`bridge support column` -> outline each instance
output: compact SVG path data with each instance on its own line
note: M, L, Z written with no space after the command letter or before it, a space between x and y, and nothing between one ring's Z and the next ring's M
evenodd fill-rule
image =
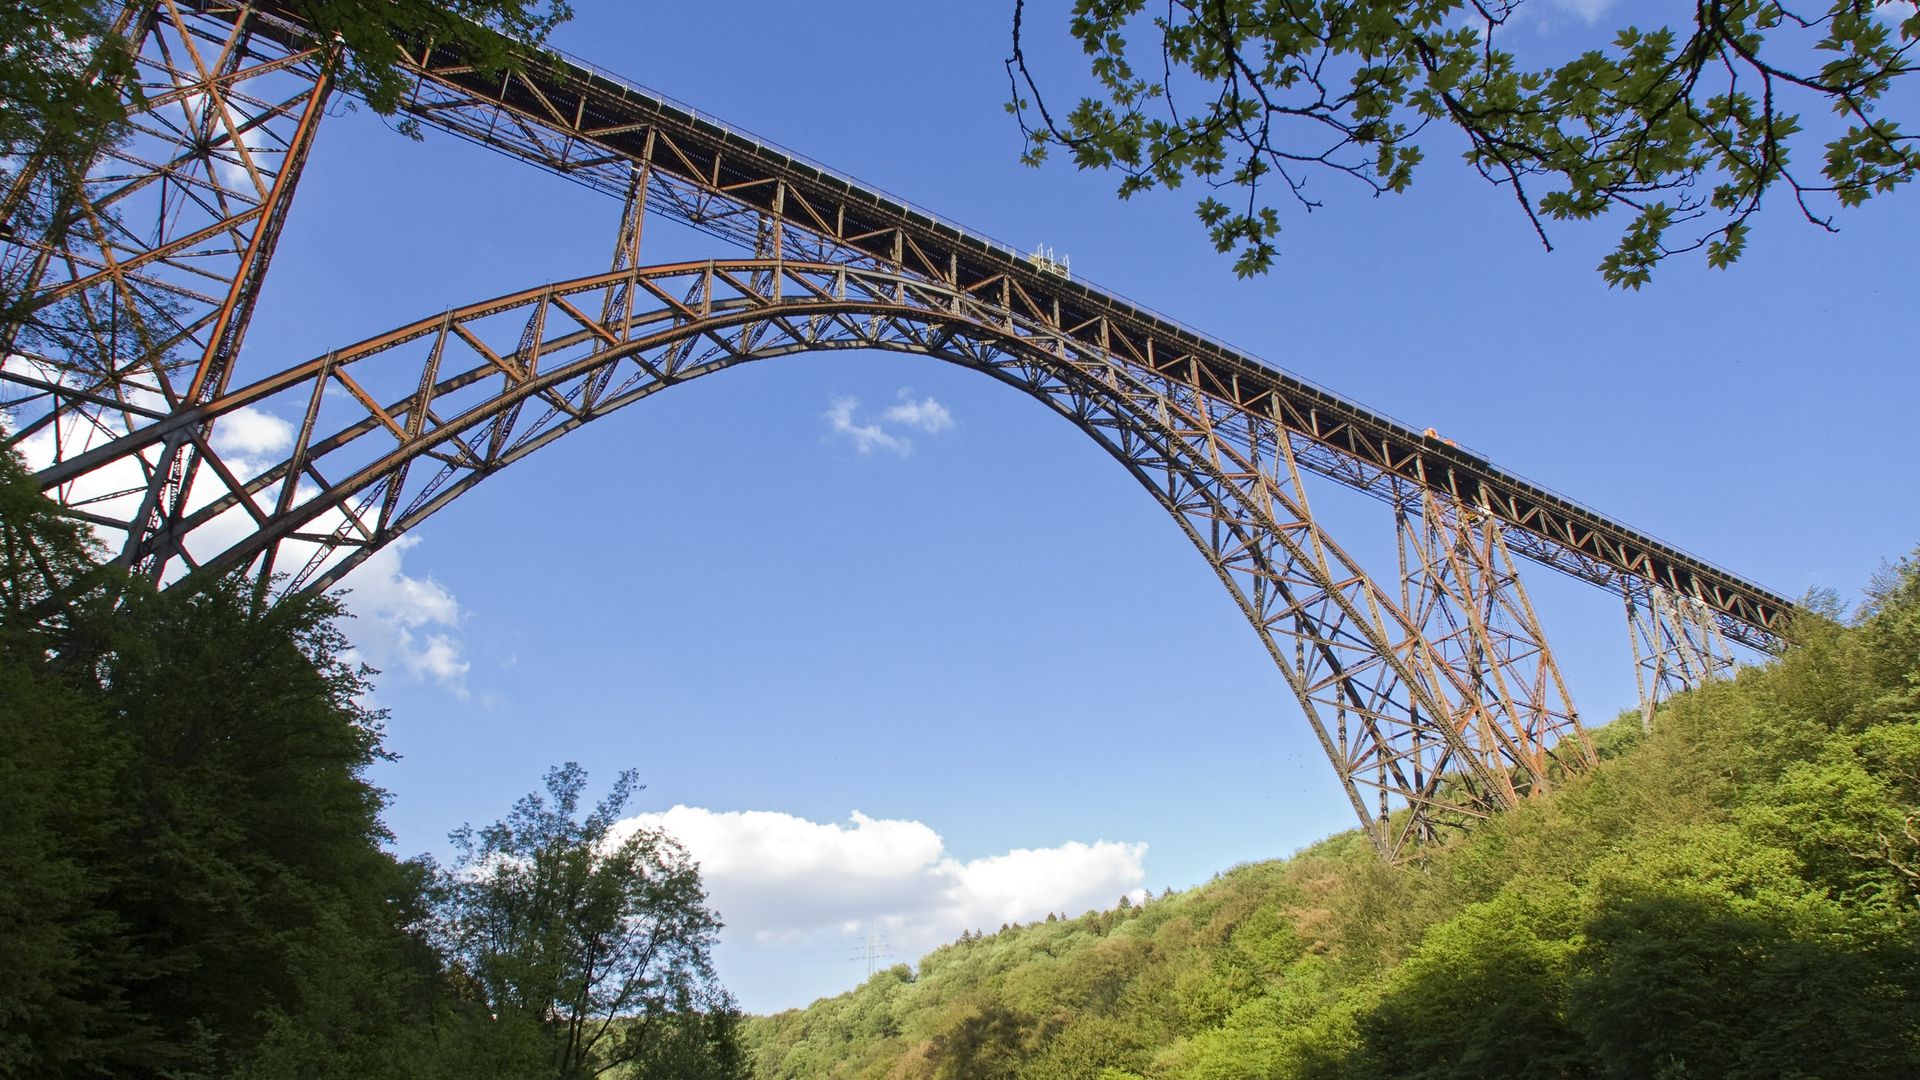
M1183 377L1192 369L1173 363L1162 371L1137 371L1141 427L1166 426L1188 461L1171 471L1161 497L1220 575L1267 646L1343 782L1351 802L1383 858L1392 863L1418 857L1419 846L1445 828L1509 808L1521 797L1516 776L1530 787L1545 779L1496 716L1467 705L1475 694L1450 666L1439 662L1422 631L1410 623L1393 597L1328 536L1312 516L1292 434L1279 416L1260 417L1232 408ZM1122 382L1110 346L1092 373ZM1192 496L1211 486L1224 497L1204 506Z
M1437 661L1450 667L1469 692L1464 705L1482 730L1506 733L1525 772L1515 781L1536 791L1546 784L1554 765L1578 769L1590 763L1594 755L1550 646L1506 544L1502 525L1487 513L1432 490L1402 484L1396 506L1401 600L1411 625L1423 631Z
M70 458L166 415L197 409L218 398L233 381L251 315L331 88L328 42L306 41L294 26L243 6L213 18L191 5L127 5L117 26L134 54L135 75L122 93L129 112L128 133L75 176L23 175L4 200L30 226L9 243L8 265L25 268L0 333L0 356L16 426L7 436L37 466ZM157 579L180 554L181 525L191 506L233 496L256 523L269 514L214 452L211 423L183 424L87 490L60 490L56 496L109 533L122 564ZM196 479L210 476L211 493L194 493Z
M1675 694L1729 675L1736 662L1709 606L1698 599L1655 585L1622 585L1633 651L1643 730L1650 731L1657 706Z
M633 165L629 177L609 268L613 273L633 272L639 265L652 175L651 157L653 134L649 131L642 159ZM635 312L635 301L631 281L624 278L606 287L601 306L601 323L617 335L611 340L597 341L593 347L597 353L613 347L630 326ZM586 403L591 405L605 389L610 370L597 377L584 390Z

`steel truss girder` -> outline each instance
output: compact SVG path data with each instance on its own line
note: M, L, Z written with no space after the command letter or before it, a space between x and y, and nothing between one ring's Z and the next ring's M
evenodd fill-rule
M1763 653L1778 653L1793 604L1780 596L1493 467L1490 463L1441 439L1420 434L1119 297L1048 272L1014 250L599 70L552 53L527 51L523 68L502 75L479 72L454 52L429 44L408 49L407 62L418 78L407 109L421 121L615 196L625 193L632 164L646 163L653 179L646 196L650 207L763 256L770 236L783 241L786 257L892 270L974 292L1007 277L1053 313L1062 333L1086 343L1089 326L1126 338L1145 363L1189 367L1197 385L1252 412L1279 417L1300 439L1295 459L1304 467L1392 504L1402 483L1412 482L1481 507L1508 524L1511 552L1607 590L1654 584L1699 596L1711 607L1725 637Z
M1404 484L1396 512L1402 607L1442 661L1473 689L1466 702L1478 711L1477 722L1490 730L1512 732L1516 752L1529 761L1532 776L1586 768L1595 757L1540 622L1506 543L1506 529L1494 516L1429 489Z
M1737 664L1711 608L1700 599L1655 586L1623 589L1629 632L1633 649L1643 731L1651 731L1657 706L1674 695L1730 675Z
M108 147L83 175L60 187L70 196L26 216L36 227L9 243L6 288L18 318L0 328L0 404L10 415L9 442L60 462L115 434L208 402L231 380L251 313L331 86L324 49L296 43L285 24L241 6L226 19L204 19L190 3L163 0L153 5L128 5L123 27L136 58L128 137ZM146 534L177 525L204 467L229 494L238 481L210 450L205 426L171 428L167 441L133 461L144 496L119 556L155 576L162 564L140 559ZM5 195L9 211L19 211L56 189L40 166L23 170Z
M1077 337L1095 322L1127 338L1148 362L1190 366L1204 374L1196 383L1254 413L1282 417L1291 432L1305 437L1295 456L1300 465L1390 503L1400 481L1412 481L1480 506L1513 527L1507 539L1512 552L1602 588L1657 584L1704 598L1727 638L1764 653L1778 653L1793 604L1780 596L1490 465L1486 460L1377 414L1115 295L1037 268L1021 253L578 61L540 50L519 49L520 66L505 73L482 72L453 50L430 42L403 44L404 62L417 76L406 109L421 121L618 197L627 193L637 164L651 174L643 194L649 206L757 254L901 271L972 292L1007 276L1053 309L1063 333ZM214 0L178 0L219 21L240 10L285 11L285 4L232 5ZM275 21L276 30L297 41L299 26Z
M42 482L81 516L120 538L122 560L159 578L172 566L212 573L247 568L288 588L321 588L491 473L586 422L676 382L750 360L824 348L878 348L925 354L982 370L1037 397L1094 437L1154 493L1214 567L1286 676L1380 852L1397 859L1448 819L1489 813L1548 783L1544 738L1578 732L1577 720L1542 724L1507 700L1488 708L1480 671L1388 597L1315 525L1301 480L1302 466L1379 495L1414 471L1422 485L1460 494L1459 461L1430 476L1421 456L1370 443L1349 402L1258 389L1270 369L1223 377L1216 345L1070 294L1014 256L962 257L955 231L818 170L784 158L793 176L738 169L765 149L724 132L658 123L591 129L584 96L569 118L529 70L504 75L498 103L472 96L472 72L424 51L416 115L576 178L619 186L628 200L611 273L476 304L287 369L271 363L233 391L242 335L329 87L323 55L269 7L160 0L134 28L148 93L132 140L94 166L78 203L20 260L36 302L118 311L135 333L57 358L10 355L0 374L19 445L46 444ZM650 207L752 249L757 259L637 269L642 224ZM277 414L303 417L285 457L222 435ZM620 150L575 156L605 137L623 140ZM141 232L123 222L149 213L157 224ZM1532 512L1515 503L1496 512L1517 521ZM1602 558L1571 572L1619 571ZM1483 510L1509 495L1480 488ZM1747 602L1736 588L1717 615Z
M221 473L235 478L163 528L142 534L139 557L207 572L286 573L283 589L321 589L481 480L587 422L682 381L752 360L827 349L868 348L923 354L982 371L1037 398L1090 434L1152 492L1209 560L1269 649L1340 775L1357 814L1384 855L1397 859L1446 822L1496 811L1547 782L1539 758L1526 749L1535 733L1503 730L1404 612L1314 522L1296 464L1298 438L1273 419L1234 408L1166 370L1141 367L1117 350L1090 349L1018 303L1012 286L983 297L904 275L831 264L767 259L699 262L611 272L500 297L402 327L145 422L43 470L40 482L105 527L136 531L139 496L113 477L148 459L179 430L210 430L260 412L302 417L289 448L272 460L225 461Z

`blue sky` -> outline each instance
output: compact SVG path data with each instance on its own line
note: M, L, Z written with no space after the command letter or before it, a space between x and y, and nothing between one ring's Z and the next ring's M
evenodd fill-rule
M377 665L396 763L378 769L399 851L445 851L448 829L497 817L553 763L578 759L603 783L628 766L648 785L631 809L677 831L703 861L722 918L721 974L750 1010L782 1009L857 983L870 930L897 961L968 929L1112 903L1123 891L1186 887L1238 862L1282 855L1353 822L1333 776L1256 637L1175 525L1109 458L1032 402L990 380L920 358L844 354L773 361L683 386L587 428L483 484L352 577L355 639ZM1321 177L1322 212L1288 216L1274 272L1238 282L1192 221L1190 191L1115 202L1108 177L1018 166L1019 134L1003 113L1006 4L624 5L583 0L557 46L1023 249L1043 242L1071 257L1074 271L1409 423L1433 427L1512 470L1783 592L1854 587L1920 539L1910 426L1920 391L1913 338L1913 256L1920 205L1909 195L1845 214L1829 238L1777 207L1757 223L1748 258L1728 273L1676 261L1639 294L1608 290L1593 270L1620 223L1557 230L1546 254L1508 199L1436 151L1409 195L1380 199ZM619 207L591 192L445 136L412 144L369 113L338 110L321 131L247 345L296 360L479 297L605 269ZM1539 570L1528 579L1584 715L1605 721L1634 697L1626 634L1617 600ZM1335 538L1378 567L1390 565L1393 524L1377 505L1325 484L1312 497ZM1544 49L1572 48L1616 15L1591 1L1541 6L1524 31ZM1043 6L1029 16L1040 70L1073 75L1062 20ZM655 217L644 261L732 254Z

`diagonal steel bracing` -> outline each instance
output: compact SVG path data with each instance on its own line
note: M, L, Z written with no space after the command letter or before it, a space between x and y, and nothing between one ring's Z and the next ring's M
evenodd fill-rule
M130 5L122 22L137 56L128 136L107 149L82 177L50 177L41 161L17 175L6 196L11 209L35 224L10 251L9 307L19 314L0 329L14 444L50 440L50 457L63 460L114 434L210 400L228 383L262 282L330 88L323 47L288 41L285 24L259 34L266 17L241 8L225 21L202 18L190 5L167 0L150 6ZM145 539L176 526L204 469L228 493L237 480L210 449L205 426L179 426L128 464L120 489L142 488L119 554L123 562L158 577L164 565ZM92 497L61 492L68 505L85 509Z
M281 590L321 589L489 476L583 425L677 383L756 360L830 349L880 349L924 355L979 370L1036 398L1098 442L1153 494L1203 554L1263 641L1382 855L1400 859L1446 825L1506 808L1592 756L1514 565L1514 553L1649 603L1679 590L1695 623L1752 646L1776 648L1786 606L1770 593L1505 474L1429 433L1425 437L1136 306L613 78L545 54L526 53L518 70L487 74L439 48L404 46L418 80L408 107L420 119L623 198L610 271L471 304L299 362L240 344L328 92L327 54L276 6L163 0L127 8L144 91L131 138L102 157L5 264L38 313L70 312L81 331L60 338L29 322L9 323L0 380L14 445L36 456L41 485L112 542L126 564L160 579L244 571ZM1329 478L1392 504L1400 522L1403 562L1399 590L1385 590L1323 530L1309 506L1307 475ZM644 225L660 212L745 250L746 257L642 266ZM237 435L260 423L291 425L291 445L269 452ZM1693 642L1669 617L1645 642ZM1663 687L1701 665L1647 668ZM8 198L38 191L26 174Z
M1594 755L1535 610L1505 541L1505 528L1488 513L1435 491L1403 485L1404 501L1396 507L1402 606L1438 656L1472 691L1466 702L1477 725L1510 739L1509 753L1527 764L1528 783L1545 783L1554 772L1581 769L1592 762Z
M1680 594L1659 586L1626 586L1623 591L1634 660L1643 730L1651 731L1657 706L1675 694L1730 675L1735 665L1734 657L1708 605L1697 598Z
M1514 776L1529 774L1510 741L1474 718L1473 688L1445 666L1396 605L1313 521L1286 430L1277 422L1231 408L1165 372L1140 369L1115 352L1087 349L1029 313L895 274L781 260L739 260L625 270L529 290L433 317L308 361L153 422L46 469L42 483L85 490L183 430L220 430L221 420L251 412L303 417L292 446L280 460L251 462L234 485L148 537L142 558L173 558L206 572L288 570L287 588L321 588L480 481L575 428L676 383L754 360L838 347L922 353L981 370L1038 398L1093 436L1153 492L1207 557L1264 640L1346 784L1352 802L1384 853L1397 857L1448 820L1489 813L1518 799ZM95 510L97 521L134 532L140 523Z
M1284 416L1288 428L1307 437L1297 456L1301 467L1392 503L1396 481L1406 480L1472 502L1509 526L1508 545L1516 555L1612 591L1623 579L1647 582L1703 599L1729 639L1761 652L1777 652L1793 606L1789 600L1515 476L1448 442L1414 430L1109 292L1063 276L1041 262L917 207L577 60L529 51L524 69L503 75L480 72L452 51L426 45L408 54L418 78L409 109L423 122L612 195L624 193L631 163L645 160L653 170L650 207L758 254L768 219L784 239L786 257L889 269L970 290L1008 276L1034 299L1051 308L1064 333L1091 345L1095 326L1122 332L1148 363L1189 364L1206 390L1249 410Z

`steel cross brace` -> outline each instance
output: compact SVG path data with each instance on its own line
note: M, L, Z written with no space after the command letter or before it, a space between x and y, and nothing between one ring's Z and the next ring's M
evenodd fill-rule
M104 152L82 176L60 185L25 169L9 190L8 202L25 206L52 191L63 195L25 215L36 227L11 241L9 291L20 302L0 333L0 388L14 423L6 442L39 463L64 461L118 435L215 399L232 379L250 317L330 89L325 47L285 45L280 35L255 33L264 17L242 8L229 20L211 20L172 0L128 6L120 24L137 56L128 136ZM239 480L202 426L174 426L163 441L130 458L111 489L55 492L90 521L116 529L120 562L157 579L176 554L153 540L176 531L204 469L229 494ZM114 502L116 513L103 514L101 502Z
M1395 505L1402 605L1438 654L1474 691L1469 700L1481 725L1514 733L1516 750L1532 764L1531 776L1546 777L1557 768L1579 770L1591 764L1595 757L1543 629L1506 543L1505 528L1491 515L1437 492L1402 483L1403 502Z
M1673 695L1729 676L1737 663L1711 609L1700 600L1656 586L1636 588L1628 586L1623 589L1630 638L1632 643L1643 731L1651 731L1658 706Z
M258 462L227 491L195 505L158 541L207 573L298 565L285 588L320 588L481 480L579 426L670 385L756 359L834 348L876 348L926 354L984 371L1039 397L1099 440L1155 493L1213 565L1269 648L1333 761L1364 824L1386 856L1397 859L1447 821L1493 812L1546 782L1524 732L1507 732L1474 702L1477 691L1313 519L1289 437L1278 423L1237 410L1168 374L1072 342L1036 313L1002 306L1017 294L995 290L985 299L901 275L782 260L736 260L623 270L528 290L433 317L291 367L137 429L44 471L43 483L76 487L185 429L221 430L222 419L252 409L303 416L292 446L279 462Z

